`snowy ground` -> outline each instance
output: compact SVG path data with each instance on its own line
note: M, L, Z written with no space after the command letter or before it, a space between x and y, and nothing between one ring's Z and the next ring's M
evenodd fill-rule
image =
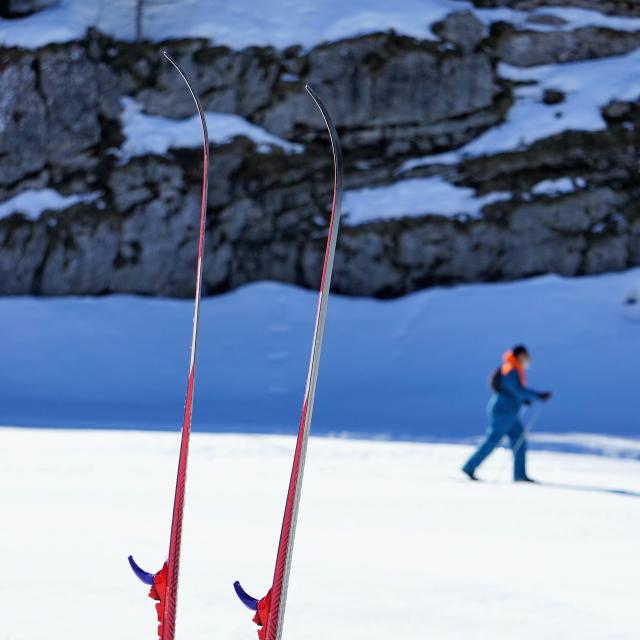
M454 440L477 436L485 427L486 381L505 349L520 341L530 346L534 358L528 381L535 388L550 388L555 394L536 426L536 432L609 434L639 439L638 418L637 367L640 356L640 305L626 306L623 300L632 293L640 294L640 270L575 280L549 276L521 282L437 288L389 301L331 296L319 378L314 428L316 433L348 433L405 438ZM101 298L0 298L0 424L174 429L181 419L190 341L192 302L109 295ZM274 283L257 283L228 294L204 300L201 308L194 429L293 433L299 417L316 305L316 293Z
M461 446L311 439L284 634L286 638L369 640L385 639L492 640L634 640L638 638L637 583L640 567L637 542L640 520L640 462L552 453L533 453L529 470L549 486L510 485L499 454L483 472L489 482L474 485L458 478L456 470L470 450ZM165 556L178 443L178 434L0 429L0 480L3 518L0 640L82 639L136 640L155 637L155 612L143 586L131 574L125 558L131 552L146 569L157 570ZM275 436L200 435L193 436L184 536L177 638L254 639L256 634L248 612L235 598L231 582L240 578L248 590L261 597L270 583L294 439Z

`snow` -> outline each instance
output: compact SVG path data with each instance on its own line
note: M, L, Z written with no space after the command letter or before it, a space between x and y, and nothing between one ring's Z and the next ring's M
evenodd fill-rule
M403 162L396 172L396 175L400 175L420 167L438 164L447 165L457 164L461 159L461 154L457 151L450 151L436 154L432 154L409 160Z
M125 141L119 153L123 159L146 154L164 154L171 148L183 148L202 146L202 136L199 116L182 119L175 119L145 114L141 105L131 98L122 98L122 124ZM247 137L255 143L259 152L269 152L272 147L277 147L288 153L300 153L303 149L302 145L294 144L269 133L262 128L252 124L242 117L230 113L205 112L205 116L210 142L217 144L224 144L239 136Z
M186 0L171 3L148 0L144 21L144 33L156 42L171 38L204 37L216 43L238 48L254 45L271 45L281 48L296 44L310 47L318 43L378 31L393 30L420 38L433 38L429 25L457 9L468 7L470 3L453 0L403 0L401 9L381 0L355 0L349 4L336 0L309 0L303 3L293 0L244 0L240 2L222 4L211 0ZM83 0L63 0L60 6L20 20L0 20L0 41L10 46L37 47L50 42L62 42L81 37L90 25L120 39L132 39L134 35L134 3L128 0L113 0L108 3Z
M579 188L583 188L586 184L583 178L573 179L569 177L564 177L556 179L549 179L538 182L531 189L531 193L538 195L549 195L570 193Z
M640 568L636 534L640 528L640 462L540 452L530 456L530 472L548 485L524 486L507 483L506 456L499 451L481 470L487 482L475 485L457 478L457 469L471 450L462 446L370 442L311 438L288 598L285 633L289 638L371 640L387 638L457 640L463 637L517 640L635 640L637 636L637 578ZM138 639L155 637L155 605L126 565L129 552L148 570L159 570L167 549L179 434L0 429L0 484L3 488L2 639L39 640L45 635L72 640ZM177 638L254 638L256 627L232 590L233 580L240 579L247 590L261 598L270 585L294 441L283 436L193 435L183 535Z
M568 131L598 131L606 129L606 123L601 114L601 109L612 100L631 101L640 98L640 49L629 54L596 60L522 68L515 67L501 63L499 67L500 76L515 81L533 83L515 87L515 103L509 112L505 122L492 128L466 145L455 151L427 156L407 161L397 170L400 174L419 167L435 164L454 164L468 158L520 150L541 139ZM547 105L542 102L542 97L546 89L560 90L566 93L565 102L555 105Z
M253 45L271 45L282 48L292 45L311 47L319 43L380 31L394 30L399 33L422 39L435 39L429 25L444 18L453 11L470 10L486 25L505 19L520 28L539 30L570 30L586 26L598 26L625 31L640 30L640 18L607 16L591 10L555 7L545 7L529 12L506 9L474 9L471 3L463 0L403 0L401 8L385 0L354 0L346 4L338 0L308 0L303 3L293 0L243 0L239 2L222 4L211 0L185 0L178 2L147 0L143 26L145 35L156 42L171 38L200 37L211 39L215 43L237 48ZM37 47L53 42L64 42L83 37L88 27L94 26L105 33L124 40L134 38L135 4L132 0L62 0L59 6L19 20L0 20L0 41L8 46ZM528 16L551 14L568 21L565 25L553 27L527 22Z
M529 440L537 446L549 449L555 448L566 451L572 451L612 457L627 458L640 460L640 439L633 440L592 434L566 433L568 434L531 433Z
M37 219L44 211L51 210L60 210L65 209L81 202L90 202L98 198L101 194L97 192L85 194L75 194L67 196L63 196L56 190L49 188L42 189L29 189L21 192L0 204L0 219L11 215L15 213L20 213L30 219Z
M486 381L505 349L521 341L528 345L534 358L528 381L535 388L555 391L536 426L535 433L583 433L638 438L637 364L640 359L640 305L623 304L640 282L640 269L622 273L575 279L548 276L525 281L429 289L392 301L330 297L313 426L314 433L413 439L459 441L477 437L485 428ZM0 327L2 362L0 369L0 424L174 429L181 422L193 306L189 301L110 296L95 298L53 298L7 297L0 299ZM205 299L202 304L194 421L194 430L251 431L293 433L298 421L304 388L317 294L277 283L256 283L224 295Z
M346 191L344 197L343 208L346 222L351 225L377 220L431 214L447 216L464 215L478 217L483 207L494 202L511 198L510 192L493 192L477 198L473 189L464 187L458 187L448 182L438 175L427 178L420 178L401 180L385 186Z
M606 124L601 114L601 108L614 99L625 101L636 100L640 95L640 77L638 73L640 62L640 49L627 55L583 62L542 66L525 69L500 64L500 73L505 78L521 81L535 81L537 86L521 86L516 89L516 103L510 112L506 123L492 129L469 145L466 151L472 155L481 155L515 149L549 136L569 130L596 131L606 128ZM545 89L560 89L566 93L566 100L558 105L546 105L540 101Z

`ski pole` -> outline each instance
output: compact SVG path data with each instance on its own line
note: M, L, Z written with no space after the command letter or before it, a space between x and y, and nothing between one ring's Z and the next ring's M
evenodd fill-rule
M533 429L542 414L544 406L541 403L537 408L530 411L531 415L523 429L522 433L516 441L512 448L512 456L515 457L519 451L526 439ZM501 477L506 469L507 465L506 460L501 469L498 477Z
M513 450L514 455L518 452L525 440L531 432L539 419L542 413L544 408L541 403L537 408L532 411L531 417L524 428L522 433L514 445Z

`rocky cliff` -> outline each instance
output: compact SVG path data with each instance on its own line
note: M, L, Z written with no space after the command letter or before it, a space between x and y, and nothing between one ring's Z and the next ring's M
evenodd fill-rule
M623 269L640 264L640 182L638 178L640 103L618 98L601 107L606 125L596 130L562 131L507 151L461 156L455 161L405 164L409 160L461 148L507 120L520 88L533 83L500 73L501 64L521 68L622 55L640 47L640 32L592 26L570 30L549 18L543 31L499 22L488 27L466 10L433 26L437 40L419 40L388 32L323 44L308 50L253 47L238 51L195 39L156 44L119 42L92 30L82 40L33 50L0 48L0 201L8 202L24 190L50 188L64 195L94 193L94 198L31 218L19 210L0 218L0 294L62 295L125 292L179 297L193 294L201 152L174 144L166 153L125 154L122 98L133 99L148 114L176 120L193 116L193 105L180 79L158 54L166 47L192 77L207 111L234 113L280 137L303 145L303 152L290 152L240 136L212 145L204 292L211 295L263 278L317 287L332 186L330 151L322 122L303 88L309 81L332 109L342 140L346 165L345 186L350 190L386 186L401 179L443 177L455 187L473 189L476 194L505 193L509 196L484 206L478 215L412 215L388 218L382 208L365 223L343 225L337 251L334 290L351 295L394 297L431 285L515 279L550 272L573 276ZM634 2L577 1L568 4L628 15L638 14ZM558 87L540 96L550 110L566 101L566 89ZM571 189L540 190L535 185L559 179L572 182ZM546 3L522 0L522 9ZM478 6L505 4L476 0Z

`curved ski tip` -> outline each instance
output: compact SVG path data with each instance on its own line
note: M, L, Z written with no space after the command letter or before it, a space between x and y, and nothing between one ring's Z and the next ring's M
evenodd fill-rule
M234 589L238 597L245 606L253 611L257 611L258 600L245 592L241 585L239 581L235 581L233 584Z
M135 561L132 555L128 556L128 560L132 570L137 577L144 583L148 585L153 585L153 574L144 571Z

